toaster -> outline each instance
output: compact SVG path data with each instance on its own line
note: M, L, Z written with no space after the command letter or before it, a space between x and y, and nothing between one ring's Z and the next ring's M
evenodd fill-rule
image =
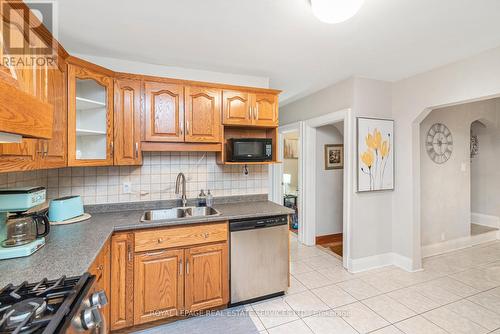
M54 199L50 202L49 209L49 221L54 222L59 222L71 219L80 216L84 214L83 206L83 202L80 196L68 196L63 198Z

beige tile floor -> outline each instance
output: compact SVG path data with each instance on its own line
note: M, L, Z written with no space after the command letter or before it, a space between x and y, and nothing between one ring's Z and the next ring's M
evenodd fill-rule
M276 334L280 333L349 334L363 333L394 334L469 333L473 334L490 333L500 334L500 241L486 244L430 258L424 260L424 271L410 273L395 267L388 267L357 274L350 274L343 269L341 261L325 248L303 246L292 236L291 251L291 287L285 296L246 306L260 333Z

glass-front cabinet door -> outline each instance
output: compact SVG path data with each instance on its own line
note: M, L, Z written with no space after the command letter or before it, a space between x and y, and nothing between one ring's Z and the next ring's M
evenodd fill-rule
M69 65L68 96L69 105L68 112L68 166L98 166L113 165L113 79L109 76L74 65Z

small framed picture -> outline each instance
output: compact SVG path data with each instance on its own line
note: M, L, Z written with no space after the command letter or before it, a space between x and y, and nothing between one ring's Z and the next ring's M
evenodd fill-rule
M329 144L325 146L325 170L343 169L344 165L344 146L341 144Z
M298 139L285 139L284 144L284 158L287 159L298 159Z

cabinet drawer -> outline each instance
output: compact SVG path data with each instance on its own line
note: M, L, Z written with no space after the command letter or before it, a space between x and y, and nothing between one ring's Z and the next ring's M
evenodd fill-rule
M135 252L139 252L176 247L188 246L207 243L223 241L227 240L228 236L228 227L226 222L210 224L168 228L166 229L156 229L138 232L135 233Z

